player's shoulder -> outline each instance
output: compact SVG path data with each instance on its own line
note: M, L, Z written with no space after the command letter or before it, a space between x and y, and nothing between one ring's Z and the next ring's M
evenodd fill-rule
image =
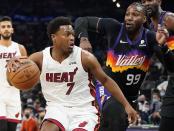
M82 54L82 58L89 59L94 57L94 55L88 51L81 49Z
M167 11L165 15L165 17L168 16L174 17L174 13L173 12L169 12Z
M164 21L169 21L174 20L174 13L172 12L166 12L166 14L164 16Z

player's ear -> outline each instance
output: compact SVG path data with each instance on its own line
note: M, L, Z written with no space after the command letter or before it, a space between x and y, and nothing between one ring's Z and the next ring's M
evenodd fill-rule
M144 24L147 20L146 16L144 16L143 18L143 22Z
M12 28L12 35L14 32L14 28Z
M160 6L161 6L162 2L162 0L157 0Z
M51 39L54 43L56 36L55 34L51 34Z

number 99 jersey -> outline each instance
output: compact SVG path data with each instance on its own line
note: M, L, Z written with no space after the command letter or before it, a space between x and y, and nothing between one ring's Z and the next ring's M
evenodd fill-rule
M121 27L120 31L117 38L116 39L114 44L110 48L107 52L107 58L106 65L107 67L105 71L110 77L115 80L123 92L126 97L131 100L135 99L138 94L139 89L145 77L146 72L147 72L150 61L150 59L152 55L152 51L151 51L147 41L147 33L149 32L147 29L143 28L137 40L133 42L129 39L126 33L124 28L124 24L122 24Z

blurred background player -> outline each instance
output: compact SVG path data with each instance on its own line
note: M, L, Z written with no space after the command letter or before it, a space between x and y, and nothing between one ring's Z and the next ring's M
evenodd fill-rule
M43 94L47 102L46 113L43 122L41 126L41 131L87 131L98 130L99 120L98 112L95 106L95 90L91 83L91 74L102 83L105 87L124 107L128 116L130 122L135 124L137 117L135 110L133 109L125 98L120 89L114 81L104 73L100 65L95 57L90 53L74 45L74 31L72 27L71 21L66 17L57 17L50 21L47 28L47 32L49 37L53 42L53 46L47 48L42 51L33 54L28 58L35 62L38 66L42 73L41 72L40 80ZM20 57L13 57L8 63L8 69L11 70L14 63L18 61Z
M169 11L165 11L161 8L162 0L141 0L142 4L144 4L145 5L147 10L147 14L151 21L150 26L151 29L155 31L156 31L158 23L159 24L162 26L165 26L168 31L169 31L170 35L169 39L167 41L165 46L169 46L167 47L174 52L174 13L173 13ZM169 131L173 130L174 116L174 74L170 72L168 72L170 77L165 95L163 98L163 103L161 108L161 112L160 114L162 117L160 125L160 131Z
M168 47L159 47L159 42L161 46L165 43L168 38L168 34L166 30L159 26L155 37L155 33L144 28L143 25L146 21L146 16L145 7L139 3L133 3L127 8L124 20L124 24L117 21L117 20L109 18L85 17L78 18L75 23L75 27L76 35L80 39L81 43L80 45L82 48L85 44L89 44L88 37L88 30L101 33L103 35L105 35L108 41L107 61L106 62L105 72L117 82L126 97L131 104L132 105L136 105L133 103L137 98L138 94L141 85L145 77L149 64L151 57L155 52L162 63L165 63L170 70L174 71L173 66L171 66L174 61L172 52L168 51ZM126 114L124 113L124 109L120 103L116 99L109 95L106 90L100 92L101 84L97 84L96 89L98 93L98 102L101 108L103 108L102 113L101 126L100 131L116 131L125 131L128 125L126 118ZM172 62L169 65L168 61L170 58Z
M0 19L0 33L1 37L0 42L0 131L14 131L16 130L17 122L18 124L21 120L21 108L20 95L20 91L14 87L13 87L9 85L6 79L6 69L5 67L9 59L15 56L27 56L27 53L23 45L17 43L13 41L12 40L12 35L14 31L12 25L12 21L10 17L5 16L1 18Z

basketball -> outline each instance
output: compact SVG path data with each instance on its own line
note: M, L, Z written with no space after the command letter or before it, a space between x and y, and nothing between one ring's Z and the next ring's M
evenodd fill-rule
M38 67L32 60L26 59L21 59L22 63L20 63L18 67L14 68L14 71L8 72L7 70L7 80L9 83L11 85L21 90L27 90L32 88L36 85L39 80L40 76L40 71Z

